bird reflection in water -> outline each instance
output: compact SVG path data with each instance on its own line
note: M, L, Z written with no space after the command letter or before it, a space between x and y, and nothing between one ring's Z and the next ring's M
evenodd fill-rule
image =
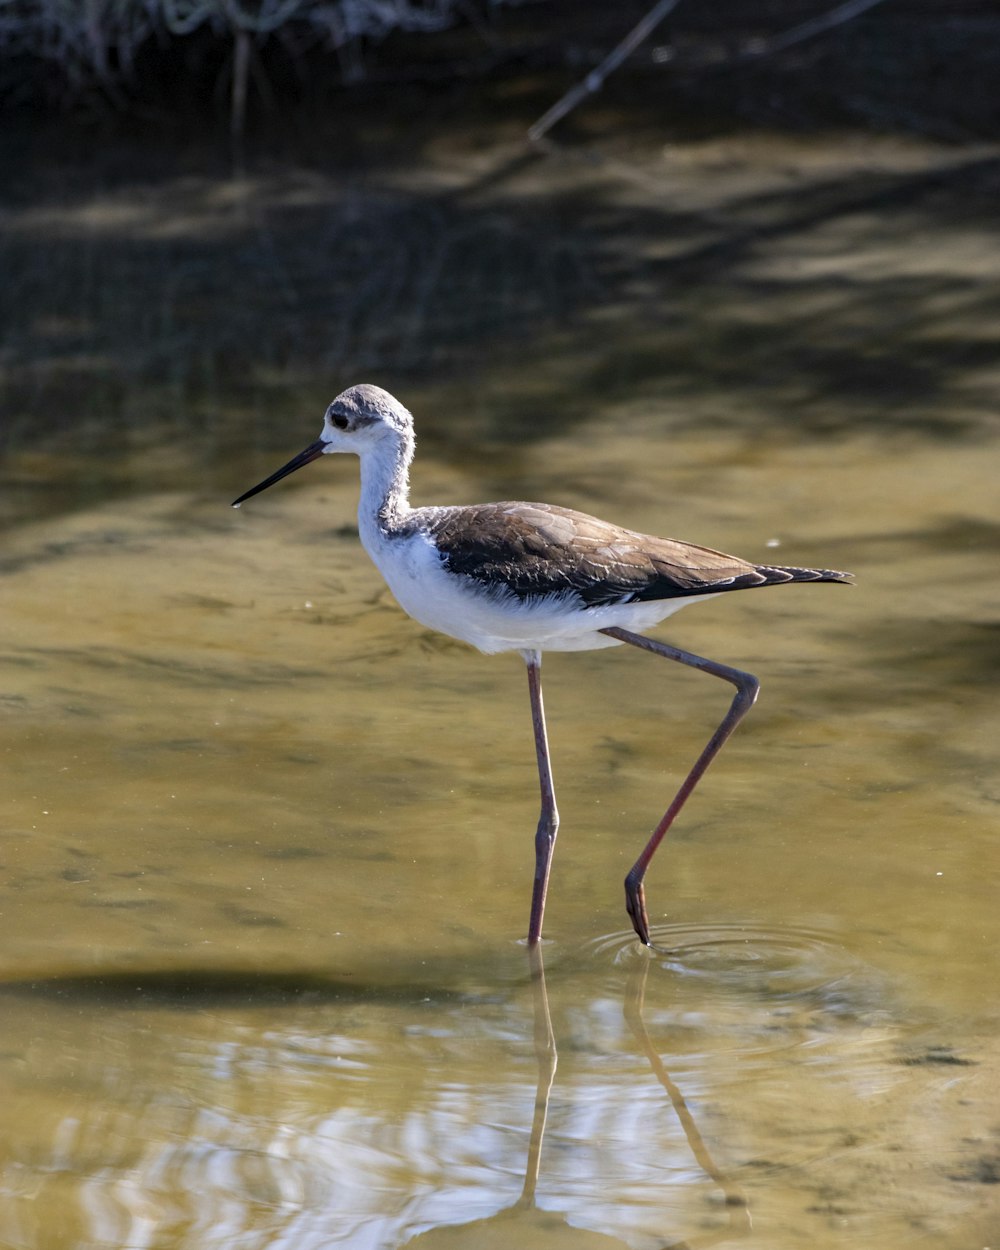
M477 1250L508 1250L515 1244L547 1250L627 1250L629 1243L620 1238L571 1225L571 1213L538 1208L536 1199L550 1099L556 1074L558 1055L547 990L541 946L534 945L527 948L533 996L534 1046L538 1072L534 1110L522 1190L517 1202L487 1218L425 1230L404 1244L422 1250L466 1250L473 1244ZM678 1085L671 1078L647 1031L644 1016L645 991L650 961L644 958L632 969L626 982L623 1015L633 1036L669 1100L697 1166L720 1188L729 1219L695 1237L665 1238L661 1250L707 1250L714 1245L751 1232L751 1217L746 1197L715 1162Z

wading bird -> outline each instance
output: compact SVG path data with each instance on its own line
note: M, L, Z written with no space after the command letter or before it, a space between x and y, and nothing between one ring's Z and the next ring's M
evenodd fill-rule
M535 872L528 933L529 946L539 942L558 821L539 676L542 652L585 650L629 644L721 678L736 687L733 701L625 879L626 908L641 942L651 944L643 881L654 853L701 776L756 699L760 684L752 675L633 632L652 627L682 607L730 591L795 582L849 582L851 575L833 570L759 565L707 548L638 533L573 510L543 503L517 502L411 508L408 497L414 435L412 415L389 393L373 385L357 385L343 392L327 407L321 436L281 468L234 501L234 507L326 453L353 453L360 458L361 488L358 515L360 540L402 608L420 623L489 653L517 650L526 661L541 795L541 811L535 839Z

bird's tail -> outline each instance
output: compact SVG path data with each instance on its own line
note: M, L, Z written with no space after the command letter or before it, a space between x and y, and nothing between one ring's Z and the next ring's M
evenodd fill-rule
M759 585L775 585L787 582L828 582L852 584L855 576L848 572L834 570L784 566L756 565L755 569L762 579Z

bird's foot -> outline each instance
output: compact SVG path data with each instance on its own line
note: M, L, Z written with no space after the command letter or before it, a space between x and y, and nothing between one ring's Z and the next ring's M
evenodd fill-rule
M625 880L626 908L637 936L644 945L651 946L643 883L641 878L634 878L631 872Z

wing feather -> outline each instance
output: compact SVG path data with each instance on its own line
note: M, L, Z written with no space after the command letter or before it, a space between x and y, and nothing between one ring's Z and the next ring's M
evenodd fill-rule
M417 510L413 520L432 535L448 571L473 578L488 586L501 586L519 598L574 593L588 606L699 595L791 581L849 581L849 575L831 570L757 565L713 549L623 529L584 513L541 503L501 502L474 506Z

